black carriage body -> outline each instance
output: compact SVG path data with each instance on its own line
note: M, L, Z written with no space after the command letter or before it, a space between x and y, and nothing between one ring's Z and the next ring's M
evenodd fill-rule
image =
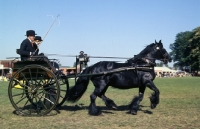
M14 74L19 70L24 67L29 66L27 65L32 65L32 66L36 65L47 68L47 69L51 69L49 65L48 66L47 62L43 61L19 61L15 63L14 62L13 70L13 74ZM36 68L32 67L34 68L24 70L24 72L23 70L24 77L25 75L27 79L33 79L35 78L32 78L33 75L33 77L40 77L45 74L43 73L46 71L39 69ZM23 75L20 75L19 73L18 79L22 79L23 77ZM46 76L44 78L48 79L50 77ZM31 72L32 74L32 76L30 75Z

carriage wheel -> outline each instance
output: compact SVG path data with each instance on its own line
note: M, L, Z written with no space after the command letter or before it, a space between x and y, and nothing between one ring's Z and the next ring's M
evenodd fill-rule
M38 65L27 65L16 72L12 77L10 81L8 89L8 93L10 101L15 109L17 114L33 116L40 116L45 115L52 111L56 106L59 101L60 95L60 89L59 82L53 72L52 72L48 69L42 66Z
M57 107L61 107L59 106L63 105L64 102L66 102L67 94L69 91L69 84L68 80L64 79L59 79L60 89L60 96L59 101L57 105Z

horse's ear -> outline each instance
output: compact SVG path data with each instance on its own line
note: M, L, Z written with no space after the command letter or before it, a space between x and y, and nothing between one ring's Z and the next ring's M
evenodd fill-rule
M156 43L157 43L156 39L155 42Z
M159 44L160 48L163 48L163 43L162 45L161 39L158 44Z

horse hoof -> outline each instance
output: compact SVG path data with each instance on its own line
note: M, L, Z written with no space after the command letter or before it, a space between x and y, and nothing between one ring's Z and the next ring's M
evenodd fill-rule
M103 114L100 110L96 115L97 116L103 116Z
M89 110L89 114L93 116L102 116L103 115L101 111L91 112Z
M112 106L112 109L117 110L117 107L116 106Z
M157 106L155 104L151 104L150 108L151 106L151 109L153 109Z
M131 111L132 116L133 115L137 115L137 112L135 111Z

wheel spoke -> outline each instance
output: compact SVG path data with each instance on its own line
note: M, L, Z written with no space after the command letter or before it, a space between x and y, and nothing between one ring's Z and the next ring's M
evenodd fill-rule
M61 90L59 91L67 92L67 90Z
M44 92L40 92L39 94L42 93L42 95L40 95L40 98L37 94L37 98L39 99L39 102L41 102L43 107L47 110L48 109L45 105L43 101L40 99L44 98L42 96L44 96L45 93Z
M22 110L23 109L24 110L26 105L28 104L29 100L27 100L23 106Z
M26 79L25 75L21 72L20 74L22 75L28 84L29 85L30 85L29 81Z
M40 112L41 106L40 108L39 101L36 99L38 98L35 98L37 107L36 107L38 115Z
M46 92L47 95L53 95L54 96L58 94L54 93L50 93Z
M30 87L20 82L18 79L14 78L13 80L20 84L20 86L27 87L29 88ZM12 88L14 88L13 86Z
M64 98L61 94L60 97L64 99Z
M17 104L26 98L28 96L24 96L26 97L20 98L22 99L15 103Z
M24 93L20 93L18 94L12 95L12 97L21 96L19 95L24 95ZM30 93L32 92L28 92L26 93ZM26 97L27 97L27 96L26 95Z
M32 75L32 73L29 67L30 78L33 85Z
M61 106L65 101L66 103L67 94L69 89L69 85L68 80L64 80L63 82L63 80L59 80L60 84L61 84L60 87L60 92L59 99L60 97L59 102L57 105L57 107Z
M54 87L56 86L49 86L47 87L43 87L44 90L53 89L53 90L57 90L58 89Z

